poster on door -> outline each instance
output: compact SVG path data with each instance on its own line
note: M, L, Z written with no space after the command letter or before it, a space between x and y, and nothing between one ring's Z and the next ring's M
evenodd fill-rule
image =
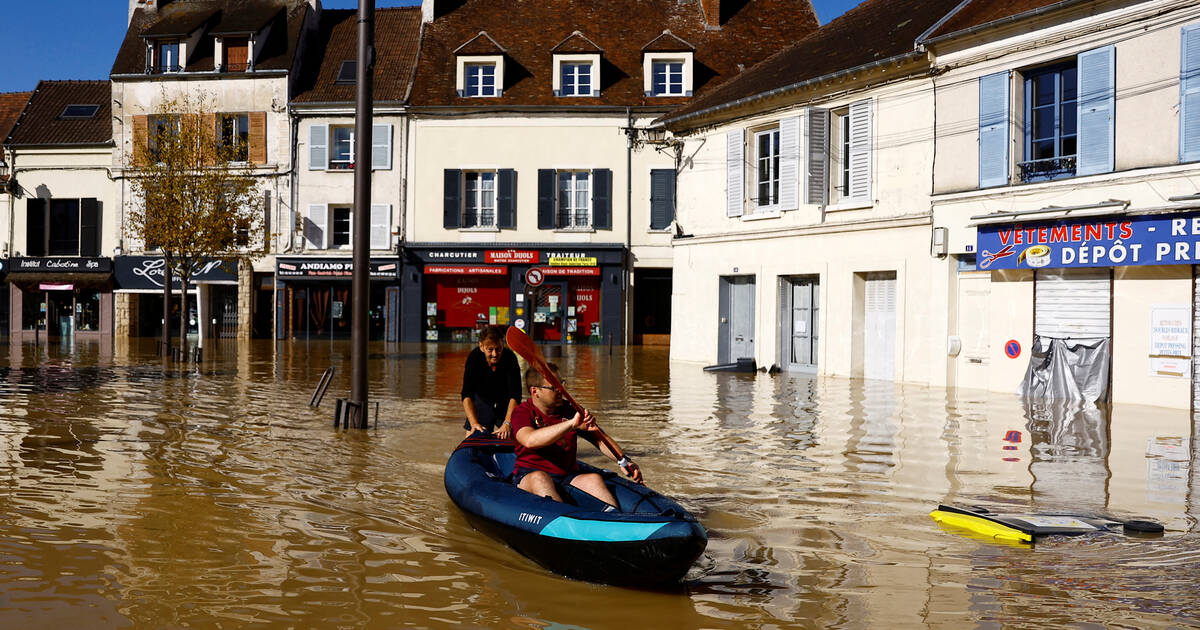
M1150 339L1150 374L1156 376L1191 377L1191 346L1192 342L1191 307L1186 304L1159 304L1151 306Z
M570 284L570 291L575 313L576 328L575 341L586 341L594 329L598 329L598 325L600 318L600 291L598 281L575 280Z
M498 308L503 308L506 320L509 303L509 289L507 277L468 276L464 277L448 276L436 276L433 299L428 301L436 302L436 322L439 327L448 328L474 328L480 323L490 323Z

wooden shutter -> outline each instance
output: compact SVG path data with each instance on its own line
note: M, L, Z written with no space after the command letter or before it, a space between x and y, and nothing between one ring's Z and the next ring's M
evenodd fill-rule
M390 170L392 167L392 132L393 126L390 124L377 124L372 126L372 139L371 168L377 170Z
M829 114L827 110L819 108L807 108L805 117L807 128L807 145L805 187L805 200L807 204L827 205L829 180Z
M1008 181L1009 157L1009 72L1002 72L979 78L979 116L978 120L979 188L1007 185Z
M610 230L612 226L612 175L610 169L595 169L592 173L593 186L592 195L593 227L597 229Z
M780 189L778 203L782 211L796 210L798 206L799 190L800 134L800 117L790 117L780 120L780 166L779 171Z
M1078 154L1076 168L1076 175L1086 175L1114 171L1114 152L1113 148L1115 89L1115 49L1112 45L1078 54Z
M149 115L134 115L132 133L133 139L133 154L129 162L137 166L145 165L145 156L149 133Z
M27 209L25 255L29 257L40 257L46 255L46 200L39 198L29 198L26 203Z
M391 209L391 204L372 204L370 214L370 249L375 250L386 250L390 248L389 244Z
M1183 28L1181 35L1182 43L1181 47L1180 110L1180 162L1188 162L1200 160L1200 23Z
M849 169L850 169L849 200L856 202L871 202L871 133L872 121L871 100L865 100L851 104L849 108L850 126Z
M444 207L443 226L447 229L456 229L460 227L462 184L462 174L460 169L444 169Z
M497 227L502 228L516 228L516 209L515 198L516 174L513 169L500 169L497 174Z
M248 160L253 164L265 164L267 161L267 133L266 112L251 112L248 114L249 122L249 135Z
M674 169L652 169L650 175L650 229L659 230L668 228L674 218L674 208L675 180L676 174Z
M727 132L727 217L741 217L744 211L744 132L740 129Z
M326 249L326 229L328 217L328 209L326 204L309 204L306 219L304 226L304 236L306 243L306 249Z
M99 257L101 249L100 212L98 201L94 198L82 198L80 202L80 256Z
M328 140L329 134L328 125L320 124L315 124L310 126L309 133L309 170L326 170L328 165Z
M538 229L556 229L555 212L555 195L556 173L555 169L538 169Z
M216 113L208 112L200 114L201 133L198 137L205 141L211 137L214 149L218 149L221 147L223 141L221 125L219 123L220 119ZM220 155L215 150L213 154Z

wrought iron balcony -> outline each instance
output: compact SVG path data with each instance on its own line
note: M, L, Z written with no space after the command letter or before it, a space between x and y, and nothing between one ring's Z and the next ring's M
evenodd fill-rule
M1067 155L1053 158L1026 161L1018 163L1020 181L1025 182L1047 180L1067 176L1074 176L1076 169L1076 155Z

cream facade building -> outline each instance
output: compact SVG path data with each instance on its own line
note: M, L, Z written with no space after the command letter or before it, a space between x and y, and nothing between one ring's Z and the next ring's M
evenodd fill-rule
M949 276L949 334L961 341L961 352L949 362L947 383L960 387L1015 392L1032 366L1044 365L1030 388L1079 389L1079 397L1117 402L1188 408L1194 401L1196 352L1196 223L1200 199L1200 8L1189 2L1096 2L1049 2L994 24L973 24L969 7L925 41L935 58L936 155L932 204L935 239L955 264ZM1062 362L1076 364L1073 374Z

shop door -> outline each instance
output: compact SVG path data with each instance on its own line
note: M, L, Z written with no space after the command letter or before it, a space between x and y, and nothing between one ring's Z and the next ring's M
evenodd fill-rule
M991 352L989 340L990 326L989 304L991 297L991 279L989 273L970 272L959 274L958 284L957 332L961 342L961 352L956 364L955 386L961 388L986 388L988 384L988 374Z
M216 338L236 338L238 327L238 296L236 287L214 286L212 290L212 306L213 318L217 321L212 336Z
M566 332L567 289L566 282L546 282L535 290L533 305L533 339L537 341L556 342L564 340Z
M865 284L863 345L864 377L870 379L894 380L895 376L896 300L896 272L877 272L867 274Z
M73 293L67 291L49 291L45 293L47 306L47 338L69 339L73 337L75 326Z
M781 284L781 320L783 327L780 337L782 341L781 355L783 367L790 371L814 372L817 366L819 294L819 284L817 278L785 278Z
M750 276L729 276L721 278L720 291L718 343L718 363L732 363L741 358L754 358L754 321L755 279Z
M1035 275L1035 320L1034 331L1036 336L1051 339L1093 340L1111 338L1111 272L1108 268L1098 269L1072 269L1038 270Z

